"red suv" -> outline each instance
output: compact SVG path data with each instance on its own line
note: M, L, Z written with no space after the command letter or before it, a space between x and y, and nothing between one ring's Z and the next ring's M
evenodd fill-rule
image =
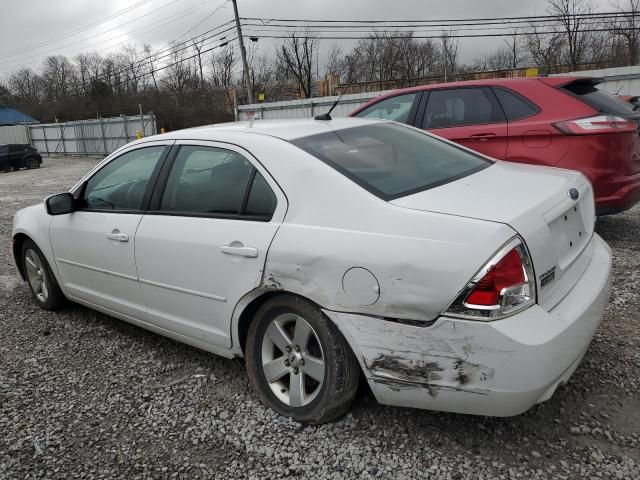
M459 82L416 87L398 90L374 99L353 112L351 116L391 119L421 128L497 159L578 170L585 174L594 185L597 215L614 214L628 209L640 200L640 139L638 131L639 112L635 112L631 106L594 87L599 83L597 79L573 77L549 77L545 78L501 79Z

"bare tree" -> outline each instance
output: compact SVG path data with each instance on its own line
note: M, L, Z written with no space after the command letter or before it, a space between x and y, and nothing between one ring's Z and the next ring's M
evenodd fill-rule
M562 35L555 32L553 26L549 27L541 27L536 24L531 24L530 31L525 38L525 42L528 53L535 64L545 69L547 73L552 73L560 62L562 39Z
M440 51L443 73L445 82L454 80L458 65L459 43L459 39L453 36L455 32L449 31L451 32L442 31L440 39Z
M153 84L156 95L157 95L159 91L158 86L156 75L156 55L153 53L151 45L145 44L143 47L143 52L146 58L147 64L149 68L149 72L148 72L152 79Z
M597 45L595 32L592 32L594 24L583 16L594 12L594 6L591 0L548 0L548 14L557 16L559 29L563 31L563 42L565 46L565 62L575 69L579 64L594 60L593 59L596 55L589 55L589 51L593 49Z
M344 76L345 72L345 68L344 53L341 47L336 43L332 43L329 49L327 59L324 70L325 72L325 76L331 75L332 76L336 76L340 79Z
M612 5L619 13L608 22L613 35L623 40L628 56L628 65L635 65L638 61L640 34L640 0L626 0L623 4L620 0L616 0Z
M224 88L227 104L230 112L232 112L235 106L234 101L234 77L238 59L232 46L228 45L227 47L216 54L212 54L211 59L211 63L212 77L211 84L215 86Z
M162 82L166 89L173 94L180 100L190 84L196 84L194 73L189 62L185 59L185 50L180 48L175 43L172 47L169 63L170 66L165 69L165 73Z
M299 85L300 92L305 99L311 97L313 73L313 63L316 47L317 49L317 40L307 35L303 37L292 34L280 47L278 55L279 59L289 75L296 79Z
M58 99L66 96L70 93L73 83L73 78L75 74L74 67L68 59L60 54L56 56L50 56L45 59L43 71L43 77L45 81L46 91L47 96L51 99Z
M192 47L196 53L195 60L198 68L199 76L199 87L203 89L205 80L204 77L203 64L202 51L205 38L203 34L202 36L194 37L192 40Z
M30 103L37 103L42 97L43 86L42 82L42 78L29 68L23 68L15 72L8 76L8 85L12 94Z

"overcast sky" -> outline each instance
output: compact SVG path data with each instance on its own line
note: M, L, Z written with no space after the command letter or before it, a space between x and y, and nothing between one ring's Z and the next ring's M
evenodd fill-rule
M62 54L72 57L82 51L94 50L103 54L121 48L123 44L132 43L140 46L146 43L158 49L165 47L170 40L206 31L233 18L233 9L230 1L220 0L150 0L125 14L76 34L72 33L119 11L136 4L142 0L0 0L0 79L6 78L6 74L23 66L38 69L47 55ZM367 20L380 19L389 20L466 18L538 15L545 13L546 0L238 0L240 16L267 18L332 19L348 20L363 19ZM460 52L462 61L470 62L481 55L498 47L502 40L493 39L461 39ZM273 40L262 39L257 46L262 51L274 51ZM332 41L321 41L320 63ZM353 42L341 41L346 51ZM605 0L600 0L597 4L604 5L603 10L608 10ZM222 5L217 12L204 19Z

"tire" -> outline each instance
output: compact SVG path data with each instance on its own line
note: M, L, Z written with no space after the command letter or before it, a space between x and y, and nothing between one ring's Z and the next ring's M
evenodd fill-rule
M3 167L0 167L0 172L4 173L8 173L13 171L15 169L11 166L7 166Z
M50 267L44 255L34 242L30 240L26 240L22 247L22 259L24 272L32 294L39 307L45 310L59 310L65 305L66 300Z
M39 167L39 163L37 159L34 157L28 157L24 159L23 163L26 168L30 170L30 169L34 169Z
M342 415L349 407L356 393L359 384L360 370L356 359L348 344L332 322L322 313L319 307L304 299L293 295L283 294L266 301L258 310L249 328L246 347L246 360L248 375L262 402L278 413L305 424L318 424L328 422Z

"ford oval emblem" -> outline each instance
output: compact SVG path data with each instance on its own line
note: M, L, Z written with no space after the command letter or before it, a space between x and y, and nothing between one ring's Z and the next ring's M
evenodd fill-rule
M569 197L573 200L578 200L579 196L579 192L577 189L573 188L571 188L568 192Z

